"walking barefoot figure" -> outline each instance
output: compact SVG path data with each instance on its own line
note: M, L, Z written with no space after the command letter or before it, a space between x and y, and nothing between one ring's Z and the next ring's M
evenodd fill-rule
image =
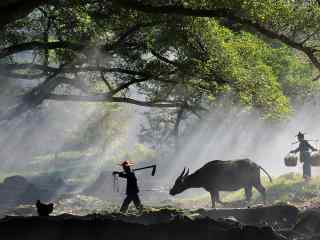
M139 189L137 184L137 180L135 175L133 171L132 171L130 167L132 165L128 160L124 161L120 164L125 172L120 172L114 171L113 174L117 174L120 176L118 177L127 178L126 195L127 195L123 202L123 203L120 209L120 212L126 213L128 209L130 203L133 201L138 211L141 212L143 209L138 193L139 193Z
M317 151L317 149L310 145L308 141L304 139L304 134L300 132L299 132L297 136L299 143L299 147L289 152L291 153L295 153L300 152L300 161L303 162L303 176L305 180L309 180L311 177L311 160L310 149L313 151Z

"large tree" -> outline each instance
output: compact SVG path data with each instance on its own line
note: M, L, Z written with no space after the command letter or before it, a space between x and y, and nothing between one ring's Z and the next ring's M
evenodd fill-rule
M21 14L2 23L3 29L0 41L1 76L4 88L3 94L10 95L5 99L8 104L2 108L1 120L9 120L29 110L47 100L100 102L104 101L128 103L151 107L177 108L177 120L180 112L190 112L199 116L216 99L227 93L236 101L260 108L266 115L277 116L288 111L288 104L283 87L279 66L272 61L284 50L284 44L303 53L310 60L314 67L319 68L317 43L318 35L319 4L315 1L223 1L114 1L106 1L84 0L80 1L35 1ZM30 80L35 84L30 89L30 84L20 86L17 97L12 97L11 83L13 79L23 82ZM8 7L10 2L25 7L21 1L5 1L1 7ZM308 78L314 73L310 70Z

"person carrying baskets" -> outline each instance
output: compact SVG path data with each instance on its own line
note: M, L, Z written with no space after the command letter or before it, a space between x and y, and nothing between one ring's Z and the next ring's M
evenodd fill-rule
M308 141L304 139L304 134L299 131L297 138L299 142L299 147L289 152L291 153L295 153L300 152L300 162L304 163L303 164L303 176L305 180L309 180L311 177L311 159L310 150L315 151L317 151L317 149L312 146Z

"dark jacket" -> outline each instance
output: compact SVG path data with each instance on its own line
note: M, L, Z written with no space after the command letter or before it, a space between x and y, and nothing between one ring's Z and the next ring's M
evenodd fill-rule
M316 151L316 149L312 146L311 146L307 140L302 140L299 144L298 148L297 148L291 152L295 152L295 153L299 151L300 153L300 160L301 162L305 162L310 160L310 154L309 150Z
M137 184L137 180L135 174L132 172L127 173L121 172L120 174L119 172L119 177L126 178L127 180L126 194L129 195L133 195L138 193L139 191L138 185Z

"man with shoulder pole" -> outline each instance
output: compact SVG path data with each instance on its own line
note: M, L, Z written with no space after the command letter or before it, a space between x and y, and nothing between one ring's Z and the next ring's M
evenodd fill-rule
M129 205L132 201L134 202L135 206L139 212L142 212L143 208L138 193L139 193L139 189L137 183L137 179L133 171L131 170L130 166L133 166L132 162L125 160L120 164L122 167L124 171L122 172L113 171L113 175L118 174L119 177L127 179L126 196L120 209L120 212L125 213L127 212Z

